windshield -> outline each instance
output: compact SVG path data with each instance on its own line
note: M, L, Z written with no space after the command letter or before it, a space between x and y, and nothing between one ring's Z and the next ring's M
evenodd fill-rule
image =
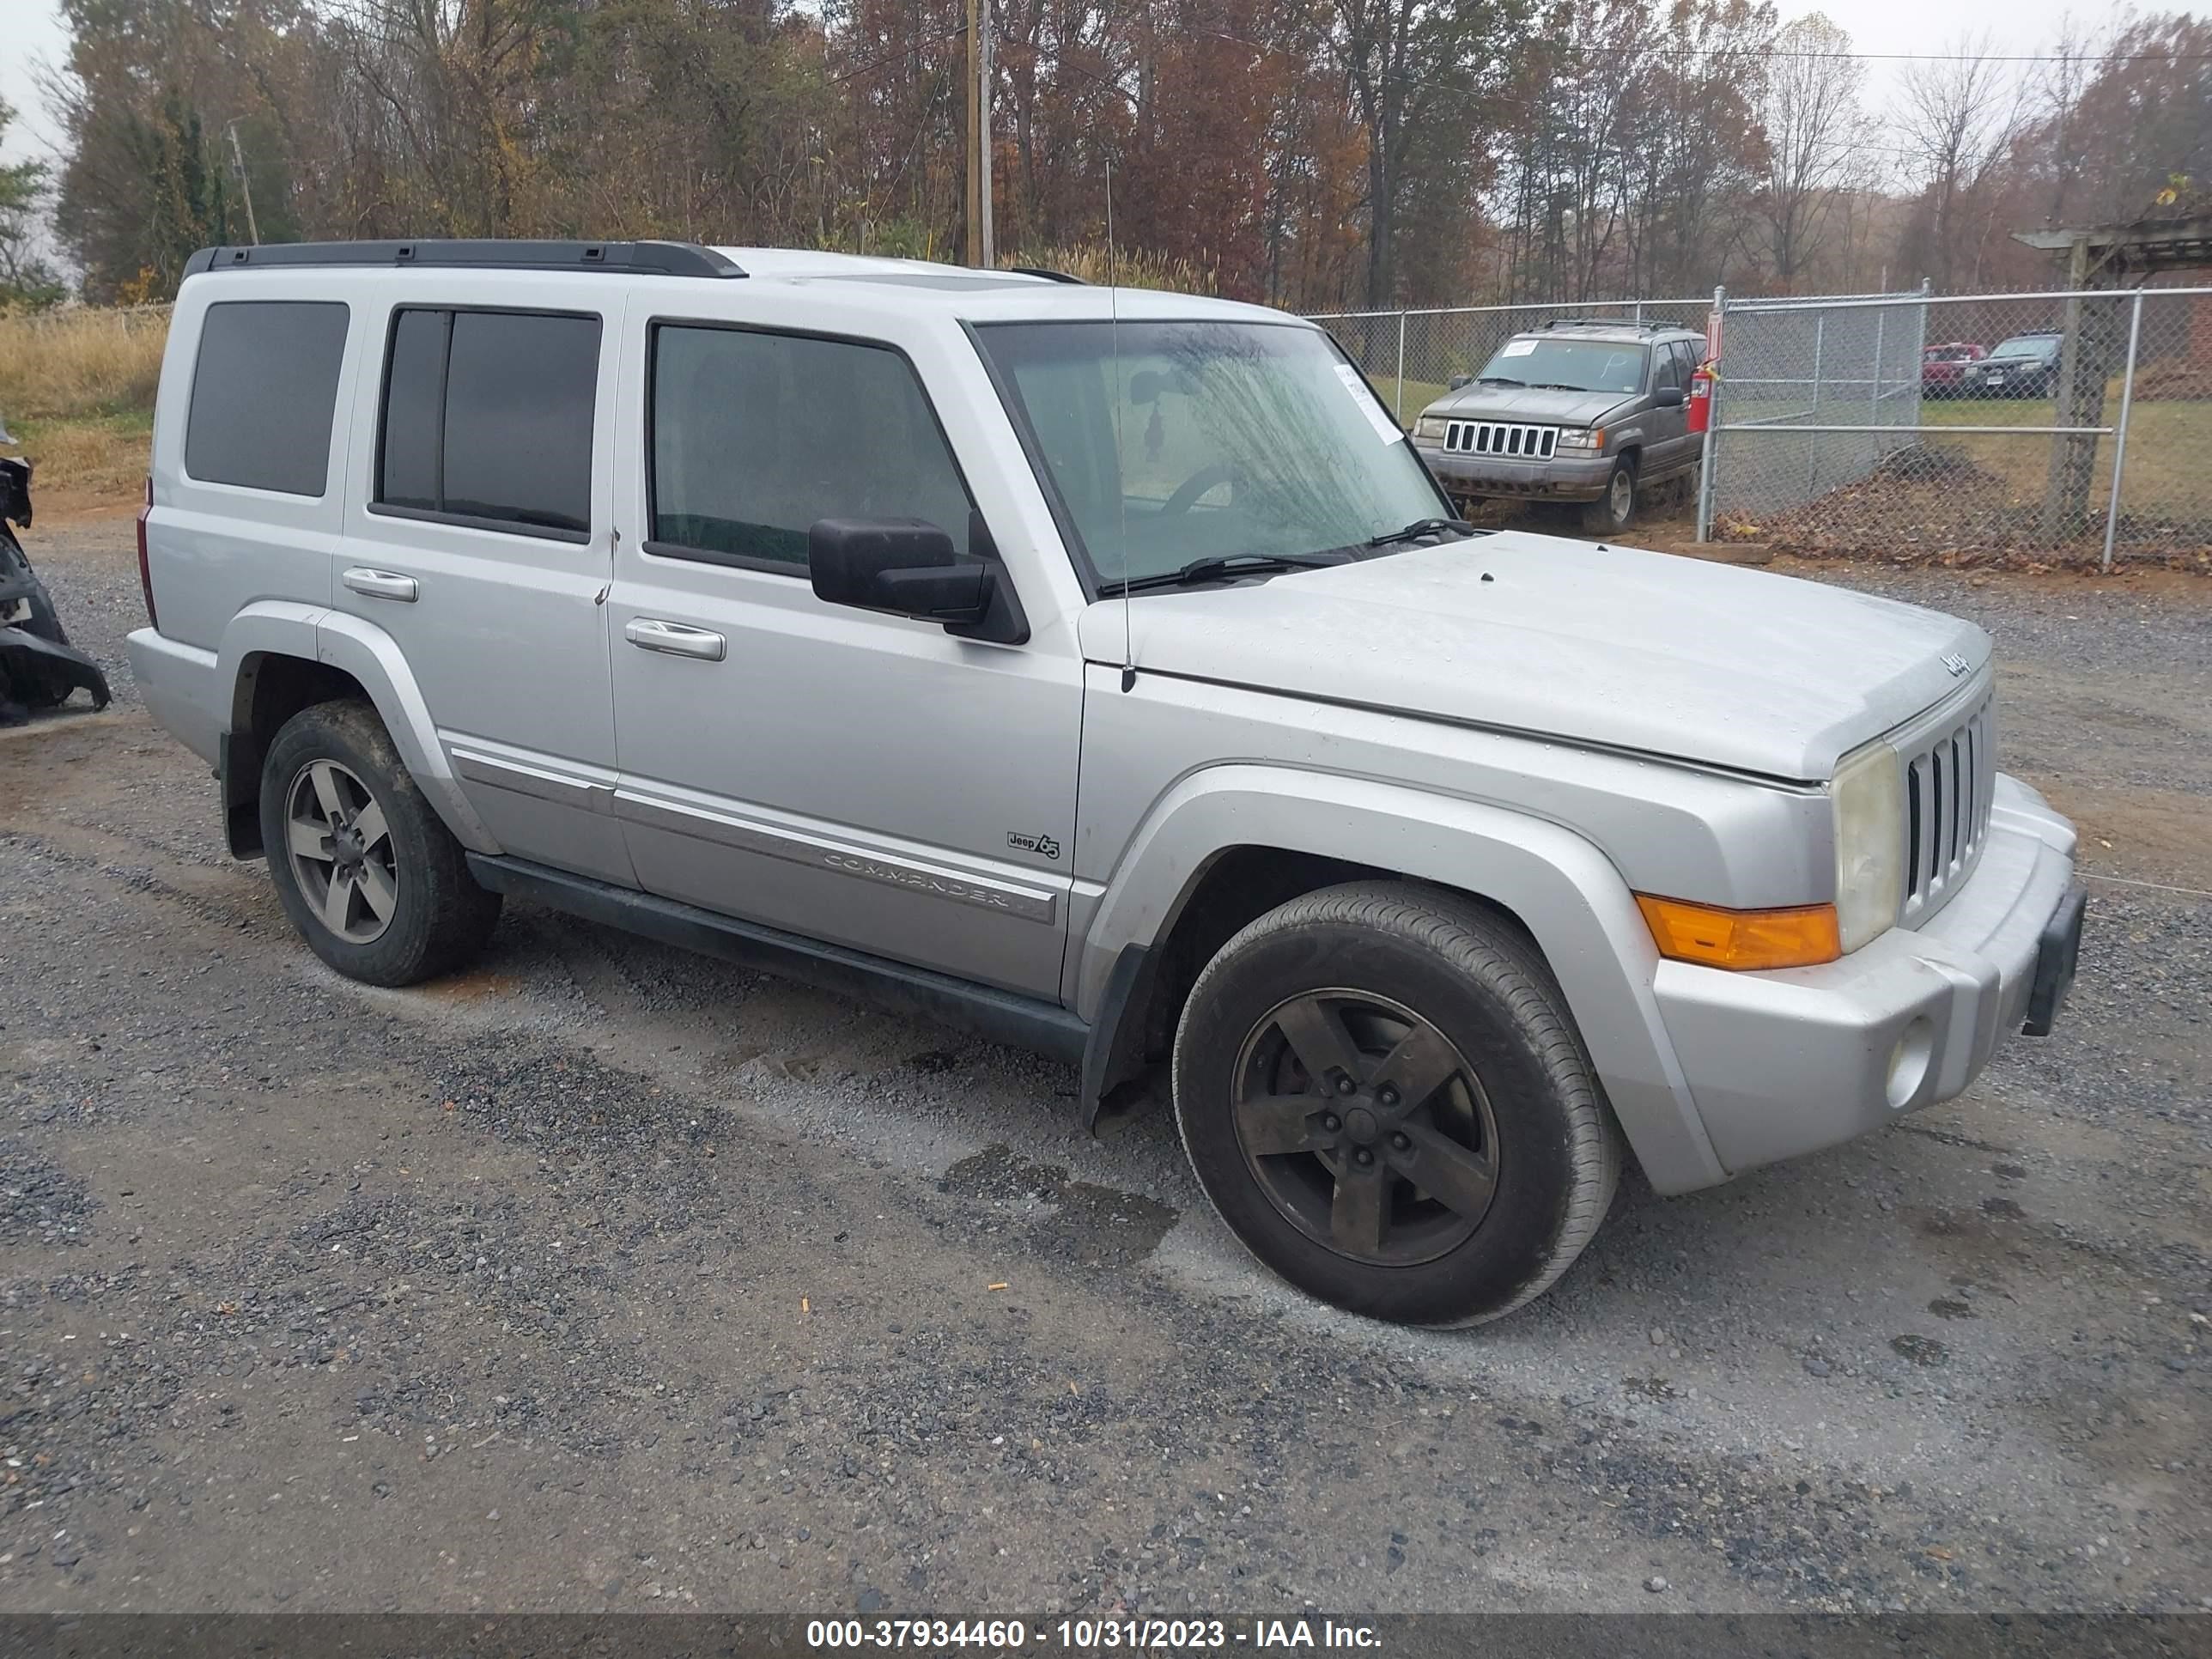
M1237 323L1092 322L980 325L975 332L1032 439L1033 456L1098 586L1164 575L1199 560L1249 556L1291 559L1363 547L1370 538L1449 510L1392 418L1324 333L1299 325Z
M1973 355L1972 348L1961 346L1929 347L1925 354L1929 362L1948 362L1970 361Z
M2000 357L2039 357L2051 354L2055 349L2057 342L2047 337L2020 337L2006 340L1995 348L1991 356Z
M1644 386L1647 349L1639 344L1542 337L1522 337L1507 341L1483 368L1477 380L1485 384L1551 387L1574 391L1634 393Z

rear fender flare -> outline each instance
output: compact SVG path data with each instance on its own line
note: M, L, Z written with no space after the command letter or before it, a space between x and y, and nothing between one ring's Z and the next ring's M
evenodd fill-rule
M444 750L426 701L398 642L382 629L356 617L325 610L317 628L317 659L346 672L364 687L413 779L459 842L470 851L497 857L504 851L470 803Z

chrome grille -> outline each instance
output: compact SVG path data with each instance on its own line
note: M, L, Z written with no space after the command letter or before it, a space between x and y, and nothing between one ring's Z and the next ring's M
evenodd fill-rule
M1549 460L1555 452L1560 428L1555 426L1521 424L1484 421L1451 421L1447 423L1443 447L1446 453L1528 460Z
M1995 772L1992 702L1986 698L1963 720L1904 755L1906 810L1906 882L1903 918L1908 924L1941 908L1975 866L1987 836Z

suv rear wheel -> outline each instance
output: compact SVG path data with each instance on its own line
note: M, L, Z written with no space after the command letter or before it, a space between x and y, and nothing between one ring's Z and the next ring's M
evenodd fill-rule
M284 723L264 760L259 800L264 842L280 902L313 951L347 977L386 987L405 986L457 969L478 953L497 921L501 902L470 877L463 850L418 790L372 706L357 699L311 705Z
M1588 1243L1613 1200L1621 1159L1620 1139L1556 987L1528 945L1473 902L1406 884L1371 883L1328 889L1280 906L1234 937L1198 978L1180 1024L1174 1052L1174 1097L1183 1141L1201 1183L1228 1224L1261 1261L1303 1290L1354 1313L1429 1326L1467 1325L1501 1316L1548 1289Z
M1617 460L1609 476L1603 495L1583 508L1583 527L1595 533L1617 533L1632 525L1638 503L1638 479L1633 458L1623 457Z

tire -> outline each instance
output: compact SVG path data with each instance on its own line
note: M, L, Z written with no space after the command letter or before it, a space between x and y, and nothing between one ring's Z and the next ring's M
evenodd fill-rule
M1581 509L1583 529L1597 534L1616 534L1632 525L1638 504L1638 478L1634 458L1625 456L1617 460L1608 477L1604 495Z
M1433 1328L1478 1324L1512 1312L1550 1287L1583 1250L1612 1204L1623 1157L1619 1133L1559 991L1531 946L1473 901L1407 884L1376 882L1329 888L1285 903L1236 934L1200 975L1178 1025L1173 1063L1175 1107L1183 1141L1199 1179L1222 1218L1258 1260L1301 1290L1349 1312ZM1391 1099L1393 1077L1421 1097ZM1443 1201L1404 1171L1419 1169Z
M277 893L289 918L321 960L349 978L386 988L411 985L459 968L479 953L498 920L501 899L477 884L468 872L464 852L419 791L373 708L362 700L313 704L287 720L270 745L262 769L259 803L263 842ZM317 853L295 848L292 832L295 820L308 831L322 830Z

